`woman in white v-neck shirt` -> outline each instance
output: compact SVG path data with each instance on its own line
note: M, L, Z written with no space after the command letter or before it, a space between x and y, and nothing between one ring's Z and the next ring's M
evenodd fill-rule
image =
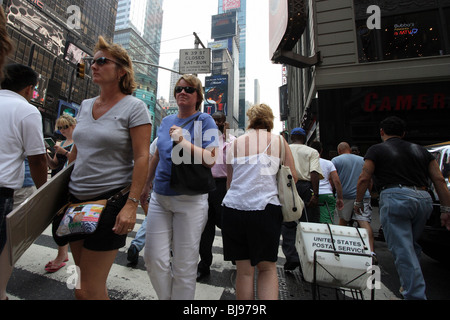
M82 102L77 118L77 125L73 133L74 145L69 156L69 162L75 161L74 167L69 184L70 197L74 203L97 199L107 199L131 184L130 192L108 204L103 212L96 231L92 235L72 238L70 244L75 263L80 269L80 282L75 291L76 299L109 299L106 284L107 276L119 249L125 245L127 233L133 230L136 220L136 212L141 192L147 175L151 129L151 123L148 110L144 102L131 95L136 87L132 62L126 51L119 45L107 43L103 38L99 36L91 68L93 82L99 85L101 90L99 96Z

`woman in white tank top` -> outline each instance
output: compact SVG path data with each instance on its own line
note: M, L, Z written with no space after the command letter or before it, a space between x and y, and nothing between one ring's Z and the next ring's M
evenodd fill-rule
M274 116L270 107L261 103L250 108L247 113L249 120L249 131L244 135L236 139L227 151L228 185L229 189L223 201L224 208L223 213L222 231L225 260L235 261L237 269L236 288L236 298L245 300L257 298L263 300L278 299L278 281L276 265L282 220L281 205L278 198L278 191L276 177L280 163L280 140L278 135L271 134ZM295 182L297 180L293 157L286 141L282 139L285 144L286 156L285 164L291 168ZM256 266L258 269L257 296L255 296L253 279Z

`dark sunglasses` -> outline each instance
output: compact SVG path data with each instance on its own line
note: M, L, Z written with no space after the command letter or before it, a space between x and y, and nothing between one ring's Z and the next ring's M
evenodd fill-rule
M91 60L93 61L92 64L93 66L95 63L99 66L102 66L106 64L109 61L113 62L117 64L119 64L119 63L113 60L109 59L105 57L101 57L99 58Z
M70 127L67 125L63 126L59 126L57 127L59 131L60 130L67 129Z
M175 86L175 91L177 94L182 92L183 90L187 93L190 94L194 94L192 93L196 92L196 88L191 87L187 87L177 86L176 88Z

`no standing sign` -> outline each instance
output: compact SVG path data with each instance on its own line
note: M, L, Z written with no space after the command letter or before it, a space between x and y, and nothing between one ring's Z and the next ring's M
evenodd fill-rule
M179 58L180 63L179 70L180 74L198 74L203 73L207 74L211 73L211 48L202 49L181 49L180 52L180 60Z

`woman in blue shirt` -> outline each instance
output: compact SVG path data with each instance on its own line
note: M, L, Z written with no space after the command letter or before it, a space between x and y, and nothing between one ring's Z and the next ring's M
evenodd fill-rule
M145 260L150 279L159 299L164 300L175 300L194 299L195 291L200 238L207 220L208 202L208 193L193 195L180 195L170 187L170 183L172 163L172 148L182 149L194 156L194 163L200 163L209 169L215 164L215 150L218 146L217 126L210 115L199 112L201 104L204 100L202 83L198 78L192 75L183 75L178 81L174 90L174 96L177 102L179 109L178 113L164 118L158 132L157 150L150 165L148 178L142 194L148 193L150 184L154 178L154 190L148 209L145 254ZM178 145L173 147L173 142ZM185 123L189 123L182 128Z

